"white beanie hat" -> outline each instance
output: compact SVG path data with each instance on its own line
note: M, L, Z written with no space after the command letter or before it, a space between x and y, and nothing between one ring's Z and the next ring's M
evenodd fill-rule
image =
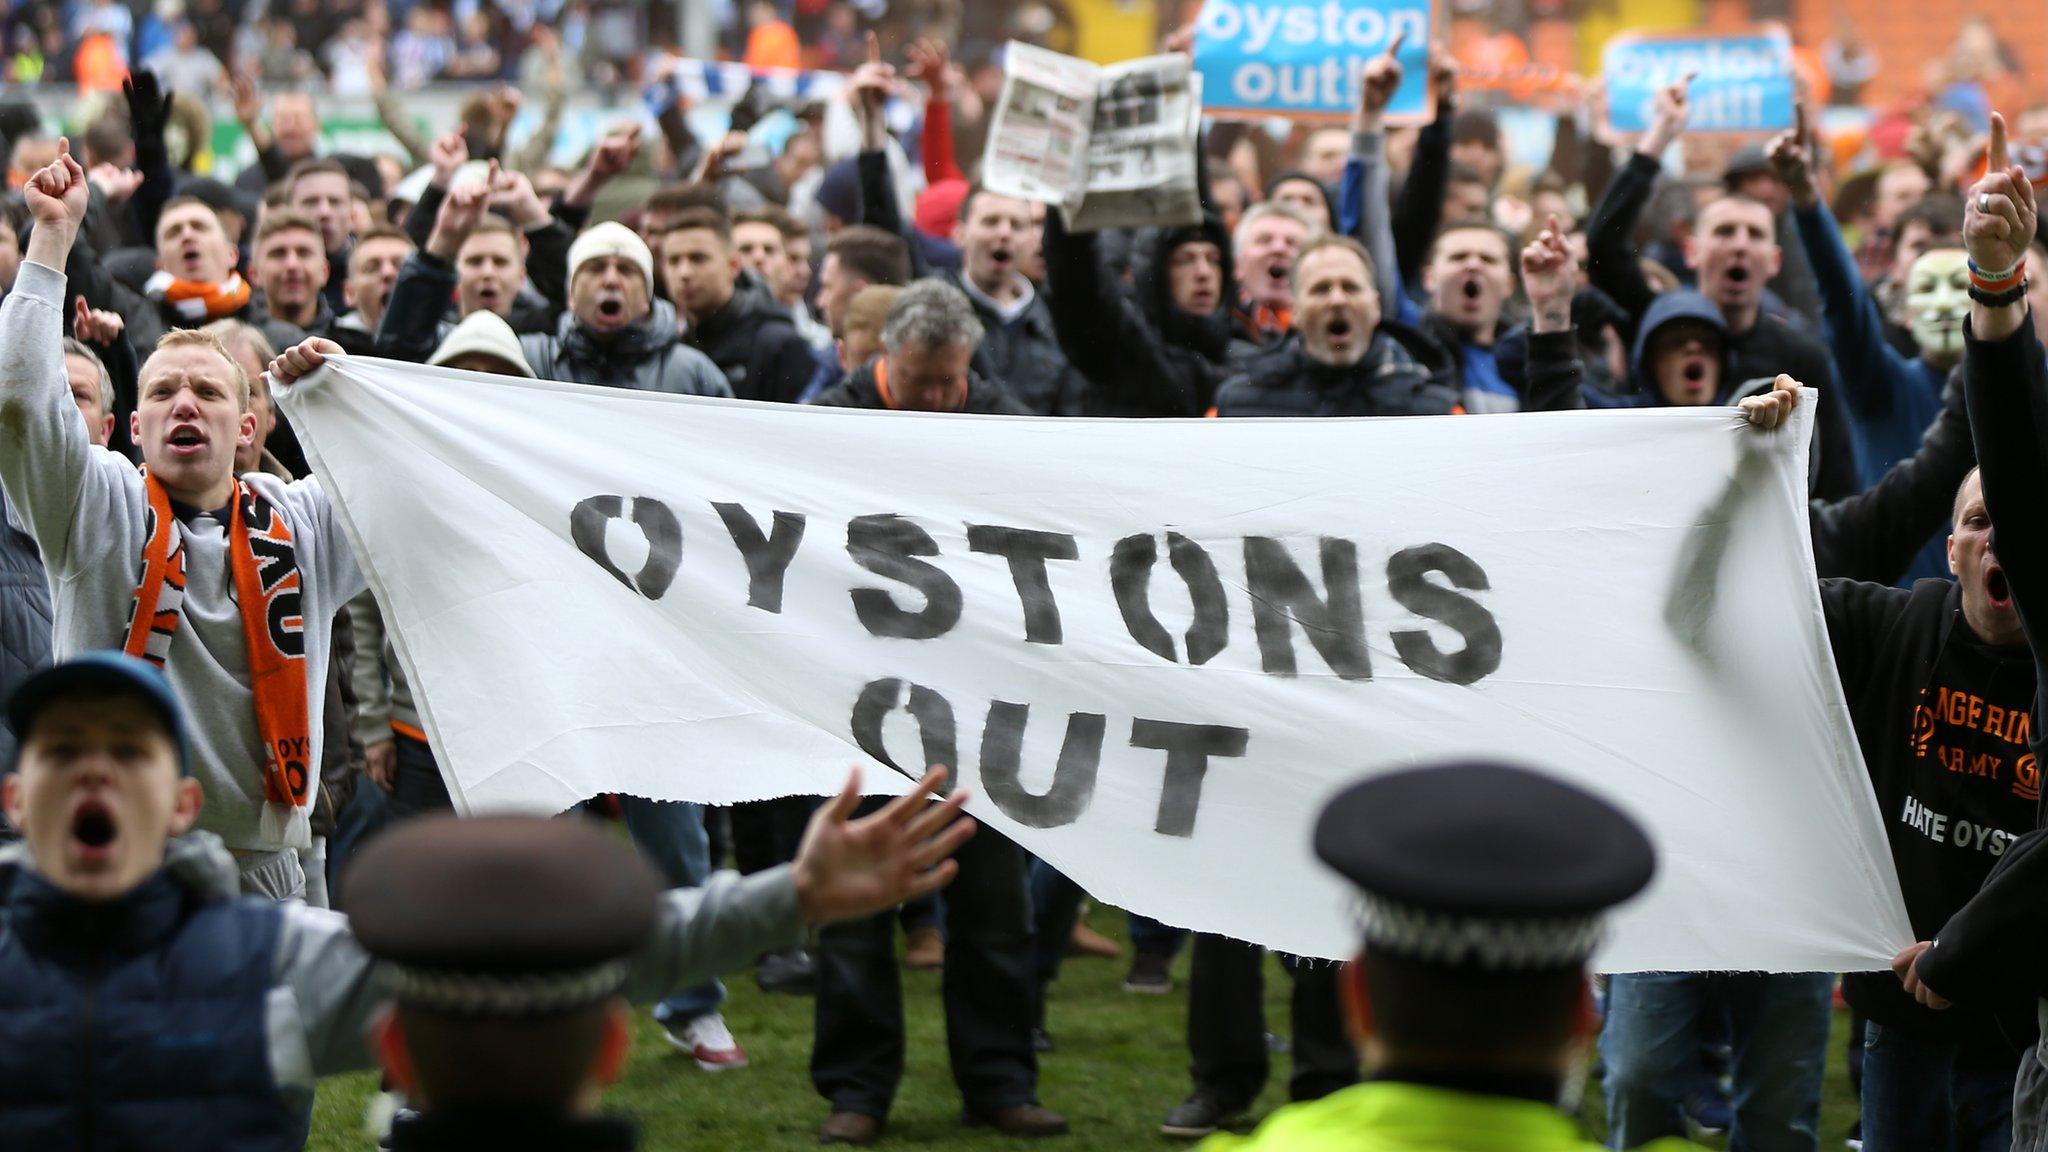
M568 279L573 283L579 269L585 262L602 257L615 256L629 260L640 269L651 293L654 283L652 254L646 243L632 230L614 220L597 225L581 233L571 245L568 255Z
M427 362L429 366L440 366L466 354L486 355L504 362L517 374L530 378L537 376L525 356L517 335L504 319L488 309L479 309L462 320L441 343Z

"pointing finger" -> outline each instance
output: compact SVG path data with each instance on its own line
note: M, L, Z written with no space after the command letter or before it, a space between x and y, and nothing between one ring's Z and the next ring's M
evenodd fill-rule
M1396 30L1393 36L1388 43L1384 54L1389 58L1396 58L1405 39L1405 27Z
M1801 147L1810 145L1812 137L1805 102L1801 101L1795 104L1795 136Z
M865 38L866 58L868 64L879 64L882 60L878 37L874 31L868 31Z
M1988 158L1988 171L2003 173L2010 168L2006 123L2001 113L1994 112L1991 117Z

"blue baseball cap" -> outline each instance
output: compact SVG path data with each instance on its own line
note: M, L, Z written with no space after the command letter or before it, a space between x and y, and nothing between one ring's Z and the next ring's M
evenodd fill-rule
M183 705L161 671L152 664L118 651L93 651L55 665L22 682L6 703L7 720L19 740L25 741L35 718L53 702L82 697L132 696L139 698L157 713L178 751L180 775L190 775L190 756Z

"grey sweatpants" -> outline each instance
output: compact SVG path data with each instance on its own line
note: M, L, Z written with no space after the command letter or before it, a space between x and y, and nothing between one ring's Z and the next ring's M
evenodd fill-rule
M235 855L242 894L260 896L273 900L305 902L307 894L307 876L297 851L287 849L268 853L259 852Z

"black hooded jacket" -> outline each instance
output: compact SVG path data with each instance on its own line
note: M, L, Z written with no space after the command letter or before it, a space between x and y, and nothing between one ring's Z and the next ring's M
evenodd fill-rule
M1096 233L1067 233L1058 211L1048 212L1043 234L1048 278L1047 302L1059 343L1069 363L1088 379L1087 414L1105 416L1194 416L1206 411L1227 369L1231 329L1225 301L1231 279L1229 237L1219 221L1209 216L1199 227L1158 230L1149 259L1138 262L1132 292L1121 291L1100 258ZM1189 242L1213 242L1224 255L1218 307L1207 317L1193 316L1172 303L1169 271L1174 251Z
M816 372L817 362L809 346L797 332L787 311L777 304L766 287L749 272L742 272L735 282L733 294L724 306L691 324L683 334L683 342L709 356L727 378L735 396L743 399L794 402Z
M2034 651L2033 677L2048 685L2043 629L2048 627L2048 506L2040 495L2048 489L2048 363L2029 323L2012 336L1998 343L1982 343L1966 328L1964 375L1969 415L1980 461L1986 504L1994 526L1992 544ZM2034 830L2007 847L1979 892L1939 930L1917 967L1922 980L1933 990L1963 1006L2011 1012L2008 1035L2019 1044L2031 1043L2036 1002L2048 997L2048 843L2043 808L2033 809ZM2048 750L2042 715L2048 710L2038 693L2032 699L2028 745L2005 779L2040 796L2040 765Z
M890 409L881 394L875 368L884 358L876 357L840 383L814 397L808 403L825 406L874 409ZM961 413L999 415L1035 415L1033 411L999 385L970 372L968 390Z
M1830 640L1916 938L1929 938L1974 895L2011 843L2033 827L2040 782L2038 771L2026 767L2037 676L2027 648L1996 648L1979 639L1962 617L1960 584L1944 580L1921 580L1910 589L1842 580L1826 580L1821 589ZM1931 1037L1997 1043L1991 1016L1969 1011L1938 1013L1915 1004L1891 971L1848 974L1844 983L1846 997L1871 1020Z

